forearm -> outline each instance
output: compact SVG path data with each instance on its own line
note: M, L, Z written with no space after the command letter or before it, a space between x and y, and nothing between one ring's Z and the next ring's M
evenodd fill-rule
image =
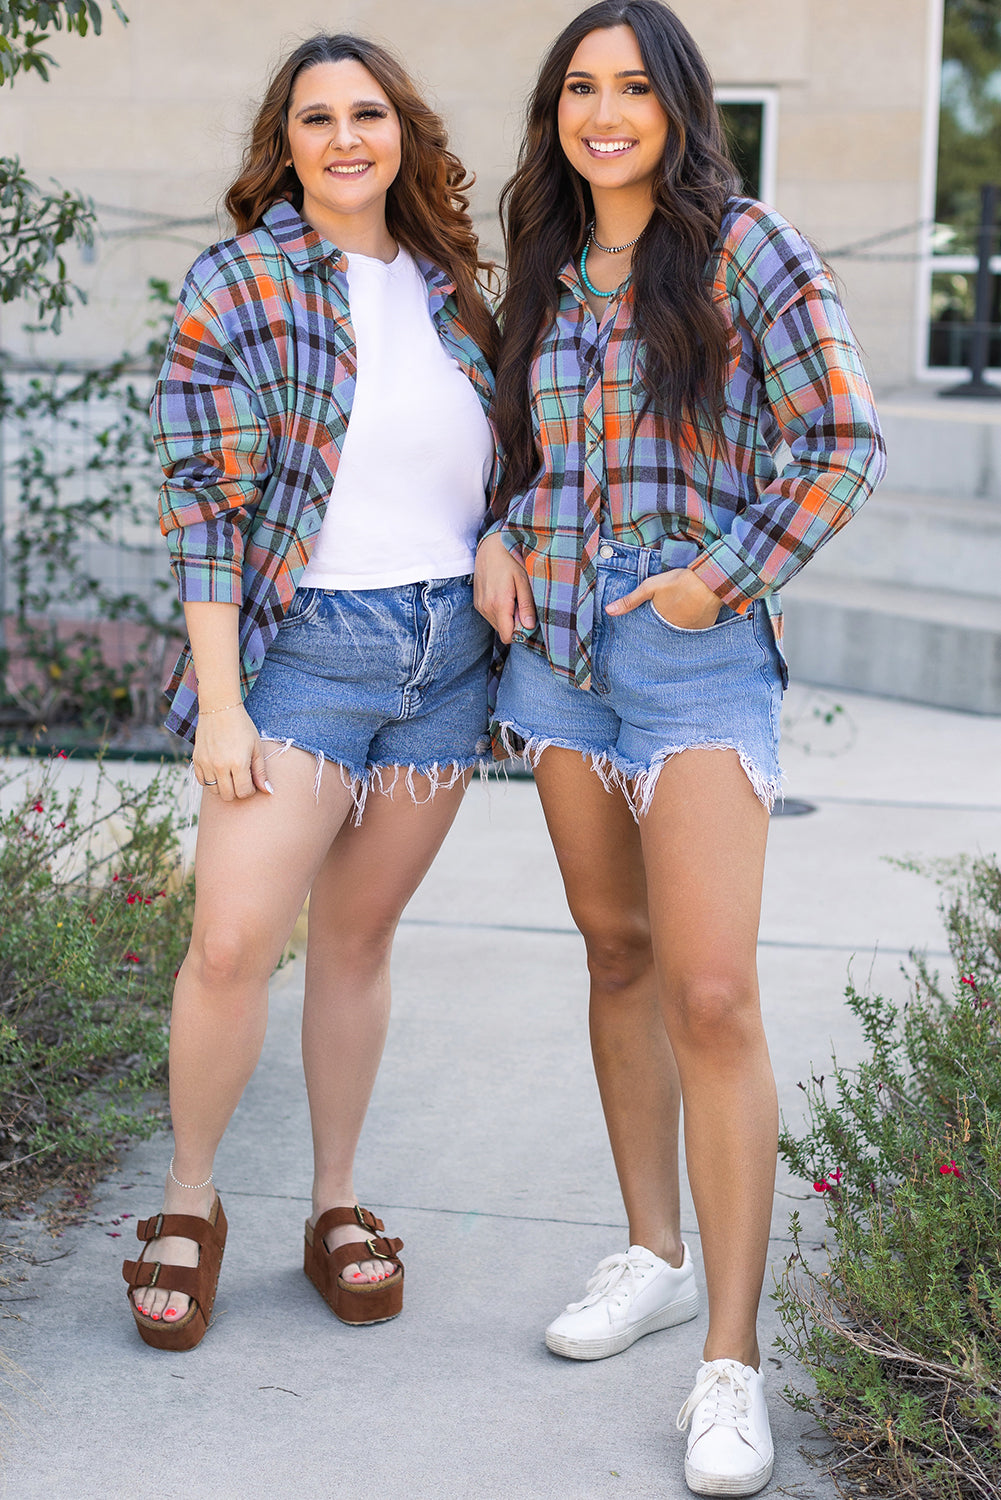
M241 703L239 652L239 605L218 602L189 602L184 603L184 614L198 681L199 708L202 714Z

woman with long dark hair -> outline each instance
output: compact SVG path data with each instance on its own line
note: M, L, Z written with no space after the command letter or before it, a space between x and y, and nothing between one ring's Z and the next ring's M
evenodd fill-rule
M690 1253L679 1238L678 1120L683 1098L687 1168L699 1224L709 1315L703 1362L678 1421L689 1429L685 1476L697 1494L752 1494L768 1481L774 1465L755 1328L772 1209L777 1127L776 1093L759 1008L755 958L768 814L779 787L778 722L784 680L778 590L862 502L882 472L883 451L868 386L836 291L810 246L779 214L738 194L704 62L685 26L658 0L603 0L573 19L547 53L530 103L522 156L503 197L508 264L496 409L506 516L479 545L476 603L510 646L496 709L496 735L530 758L574 919L585 938L591 983L590 1030L597 1079L629 1223L629 1248L600 1262L583 1295L546 1329L549 1349L574 1359L618 1354L641 1336L696 1316L698 1297Z
M194 930L175 988L169 1051L173 1147L161 1214L140 1223L141 1257L124 1265L132 1313L146 1343L175 1351L198 1344L210 1320L227 1225L212 1179L216 1148L261 1052L270 977L308 892L310 900L302 1040L314 1150L312 1209L305 1228L304 1271L345 1323L382 1322L401 1311L401 1244L354 1196L353 1159L389 1023L389 955L398 918L447 834L471 770L486 749L487 675L493 633L472 607L471 572L494 456L488 419L496 329L476 280L483 270L467 209L465 169L448 149L444 127L389 52L357 37L336 34L305 41L277 69L255 120L241 173L225 198L237 235L203 253L187 277L153 403L154 436L165 473L160 514L190 636L169 685L169 728L193 741L193 773L204 789L198 833Z

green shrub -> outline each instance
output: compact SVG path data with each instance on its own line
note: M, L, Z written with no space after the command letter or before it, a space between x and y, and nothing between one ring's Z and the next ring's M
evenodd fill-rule
M115 780L100 766L95 793L61 790L60 756L35 763L27 777L12 770L0 782L8 811L0 817L0 1168L0 1198L17 1198L19 1182L39 1180L34 1168L41 1165L50 1178L69 1165L101 1162L125 1134L149 1134L162 1116L161 1095L149 1092L165 1078L170 995L191 927L192 881L179 874L180 854L175 823L182 772L162 770L145 789Z
M996 1500L1001 1493L1001 920L1001 871L993 859L964 860L944 874L949 945L958 972L946 982L915 956L906 1006L848 989L847 1002L861 1024L868 1056L854 1069L838 1065L806 1086L809 1123L802 1137L785 1130L779 1143L783 1159L823 1197L830 1238L823 1269L809 1262L799 1215L792 1215L793 1249L775 1295L786 1331L779 1346L803 1362L816 1390L786 1390L796 1408L813 1413L838 1447L832 1472L844 1494L918 1497L922 1500Z

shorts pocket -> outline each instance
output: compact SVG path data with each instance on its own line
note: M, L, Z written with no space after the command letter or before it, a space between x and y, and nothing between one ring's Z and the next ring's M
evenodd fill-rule
M697 629L681 627L665 619L657 610L653 600L648 600L648 607L656 622L667 631L690 637L708 636L736 625L748 625L752 619L752 610L740 615L727 606L722 606L720 615L712 626Z
M279 629L282 630L309 623L316 615L320 605L321 591L316 588L297 588L288 609L279 624Z

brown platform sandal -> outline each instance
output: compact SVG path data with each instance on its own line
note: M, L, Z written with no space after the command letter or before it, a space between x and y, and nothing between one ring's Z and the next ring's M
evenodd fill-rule
M404 1244L399 1238L388 1239L384 1235L384 1224L368 1210L356 1206L332 1208L323 1213L314 1226L307 1221L305 1228L304 1272L339 1319L353 1325L389 1321L402 1311L404 1269L398 1255ZM367 1259L383 1259L395 1261L397 1269L391 1276L378 1283L350 1284L342 1280L341 1273L347 1265ZM366 1236L328 1252L323 1238L330 1230L350 1224L359 1224Z
M209 1218L178 1214L161 1214L139 1222L136 1229L138 1239L145 1242L138 1260L123 1262L122 1274L128 1284L129 1303L141 1337L149 1346L172 1351L188 1351L200 1342L210 1324L228 1226L218 1194ZM186 1295L191 1299L187 1312L177 1321L168 1323L161 1319L155 1320L139 1312L133 1299L133 1292L147 1285ZM196 1241L199 1246L199 1264L194 1268L145 1261L148 1242L166 1236L177 1236Z

